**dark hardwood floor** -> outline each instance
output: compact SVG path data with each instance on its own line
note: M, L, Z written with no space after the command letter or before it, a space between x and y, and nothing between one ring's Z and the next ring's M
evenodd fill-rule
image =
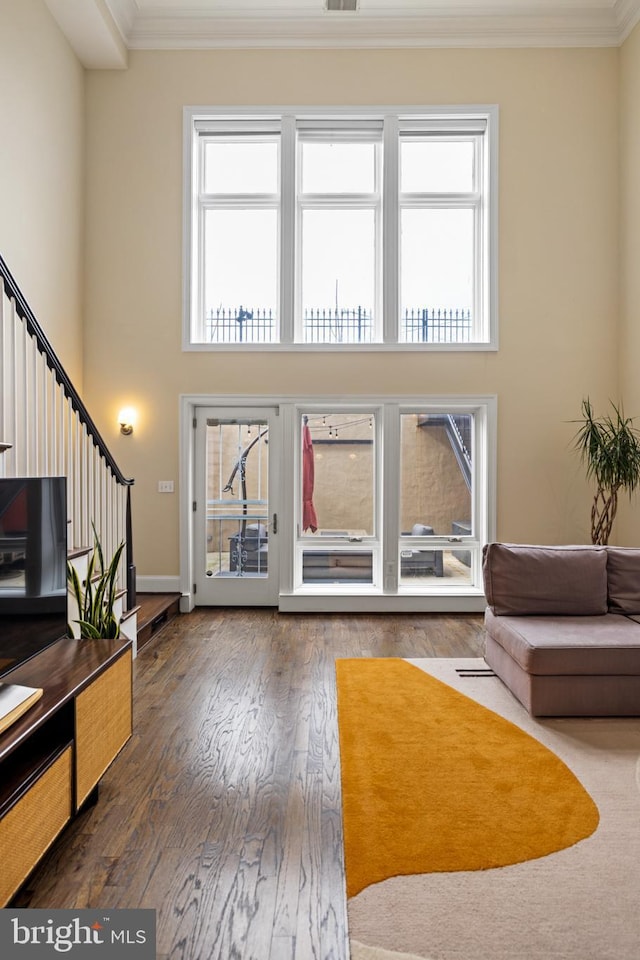
M216 608L178 617L142 650L134 665L134 735L101 782L99 801L71 823L15 899L13 906L82 908L148 907L157 910L157 957L190 960L342 960L348 958L341 831L339 766L335 700L334 661L339 656L461 657L482 655L483 631L481 616L412 615L396 616L283 615L270 610Z

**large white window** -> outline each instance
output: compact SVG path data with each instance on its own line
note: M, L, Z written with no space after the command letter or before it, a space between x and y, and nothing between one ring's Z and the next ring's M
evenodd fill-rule
M496 107L446 109L274 111L270 113L185 109L185 213L184 344L186 349L258 348L417 349L495 349L497 345L496 294Z

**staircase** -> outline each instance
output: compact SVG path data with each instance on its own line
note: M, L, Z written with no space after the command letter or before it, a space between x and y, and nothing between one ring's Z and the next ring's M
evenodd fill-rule
M430 414L424 415L418 415L417 425L422 428L435 427L444 427L447 436L468 490L471 492L472 478L472 451L471 419L468 415Z
M123 618L122 632L133 641L135 654L137 635L137 613L131 513L131 488L134 482L122 474L6 264L0 256L0 476L67 476L68 543L70 559L83 579L93 544L94 524L106 557L111 557L122 540L126 545L118 577L120 609L115 614ZM69 621L76 616L70 596Z

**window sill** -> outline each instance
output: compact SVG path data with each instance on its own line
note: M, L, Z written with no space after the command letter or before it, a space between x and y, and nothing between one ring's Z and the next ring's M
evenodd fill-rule
M254 352L265 353L308 353L316 355L323 352L332 354L343 352L371 353L384 352L388 353L471 352L498 352L497 340L493 342L455 343L363 343L328 344L284 343L271 344L257 343L214 344L204 343L183 343L183 352L227 352L248 353Z

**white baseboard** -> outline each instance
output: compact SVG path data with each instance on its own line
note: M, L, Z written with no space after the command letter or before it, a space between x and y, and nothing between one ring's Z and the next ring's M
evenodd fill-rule
M486 607L485 595L432 596L424 595L341 595L314 595L299 593L289 595L281 594L279 598L278 611L285 613L387 613L391 614L412 613L482 613Z
M191 592L183 592L181 597L180 606L180 613L188 613L192 612L195 608L195 595Z
M138 592L145 593L181 593L180 576L142 576L138 575L136 578L136 588Z

